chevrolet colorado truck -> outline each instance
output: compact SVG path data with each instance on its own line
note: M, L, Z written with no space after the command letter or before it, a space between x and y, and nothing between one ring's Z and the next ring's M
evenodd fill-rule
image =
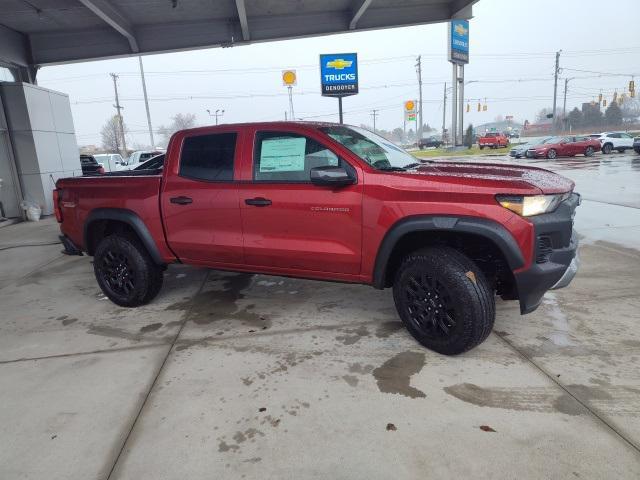
M569 179L539 168L490 164L421 162L387 140L362 128L328 123L282 122L203 127L178 132L171 138L164 162L158 162L155 169L108 173L102 176L59 179L52 195L66 253L93 256L94 274L104 294L119 306L134 307L150 302L161 290L164 269L174 262L225 270L364 284L380 289L391 287L398 314L411 334L425 347L444 354L460 354L481 343L490 333L494 324L496 295L519 302L522 315L536 310L546 290L566 286L577 272L577 239L573 229L573 217L580 198Z

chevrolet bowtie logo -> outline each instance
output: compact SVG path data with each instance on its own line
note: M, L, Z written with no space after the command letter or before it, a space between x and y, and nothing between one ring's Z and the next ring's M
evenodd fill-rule
M327 68L333 68L339 70L341 70L345 68L351 67L353 61L344 60L339 58L328 62L326 63Z
M468 28L467 30L462 24L456 24L454 28L454 30L458 35L462 36L466 36L468 32Z

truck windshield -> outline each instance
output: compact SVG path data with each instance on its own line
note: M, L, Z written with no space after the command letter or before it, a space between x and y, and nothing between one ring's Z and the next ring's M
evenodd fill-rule
M409 154L401 148L384 138L365 129L352 126L347 127L345 126L337 125L335 126L323 127L319 129L357 155L373 167L379 170L402 170L420 165L417 159Z

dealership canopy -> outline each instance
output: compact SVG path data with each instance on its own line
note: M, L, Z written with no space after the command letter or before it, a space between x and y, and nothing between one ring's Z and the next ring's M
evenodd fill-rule
M474 0L165 0L33 0L27 1L10 0L0 2L0 62L28 68L34 74L36 66L68 62L211 47L227 47L255 42L315 36L336 33L440 22L455 18L471 18Z

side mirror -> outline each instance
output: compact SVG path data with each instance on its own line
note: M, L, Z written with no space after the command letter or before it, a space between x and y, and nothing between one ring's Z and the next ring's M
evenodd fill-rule
M350 185L355 183L355 178L349 174L345 168L334 166L313 167L310 171L310 179L312 184L320 186L325 186L338 187Z

